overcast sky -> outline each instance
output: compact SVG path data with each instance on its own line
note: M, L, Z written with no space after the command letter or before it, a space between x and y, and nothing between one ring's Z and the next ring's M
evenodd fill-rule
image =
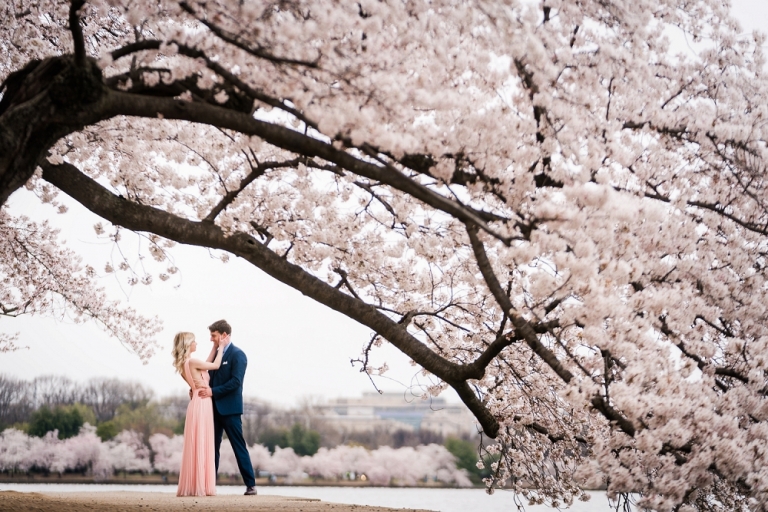
M38 317L0 318L0 332L20 333L19 344L29 347L13 353L0 354L0 373L28 379L47 374L65 375L80 382L93 377L115 377L140 381L151 387L160 396L186 392L187 387L173 369L170 354L173 335L180 330L195 332L204 356L209 349L207 325L221 318L227 319L233 327L232 341L246 352L249 363L244 385L244 394L287 406L294 405L304 398L328 398L357 395L374 389L368 377L350 365L350 359L357 358L370 337L370 330L308 299L243 261L233 257L225 265L203 249L178 246L172 250L176 265L181 271L180 278L163 283L156 279L152 285L130 287L124 284L125 278L106 277L103 281L112 298L121 298L146 316L158 315L164 321L164 330L158 338L160 347L147 366L93 323L76 324L65 318ZM60 228L70 247L85 257L85 261L100 270L113 254L113 246L97 239L91 226L100 220L79 205L62 195L61 199L71 208L66 215L57 215L25 191L19 191L8 201L14 213L24 213L35 219L52 218L53 224ZM374 366L386 361L391 369L384 377L375 378L376 385L386 391L398 391L406 395L422 393L421 378L406 356L386 345L374 352ZM734 0L734 10L746 31L768 29L768 0ZM450 402L459 400L451 392L443 394ZM129 259L135 259L135 253L128 252Z

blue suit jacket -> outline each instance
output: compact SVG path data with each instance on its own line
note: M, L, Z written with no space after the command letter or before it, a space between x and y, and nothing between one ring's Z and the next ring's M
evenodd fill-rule
M243 414L243 400L242 396L243 382L247 364L247 358L244 352L232 344L226 351L219 369L214 371L209 371L211 388L213 396L213 401L217 411L221 415Z

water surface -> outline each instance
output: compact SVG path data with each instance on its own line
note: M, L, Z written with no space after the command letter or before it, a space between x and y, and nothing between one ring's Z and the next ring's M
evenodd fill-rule
M514 512L518 510L514 494L507 491L497 491L490 496L481 489L380 488L372 487L322 487L282 486L280 487L258 487L259 494L314 498L329 502L397 508L423 509L439 512ZM0 484L0 491L39 492L152 492L175 493L176 485L73 484ZM603 491L589 492L592 498L589 502L577 502L568 510L574 512L613 512ZM240 494L245 490L240 486L220 486L216 488L221 495ZM553 508L542 506L532 506L525 504L524 510L531 512L553 512Z

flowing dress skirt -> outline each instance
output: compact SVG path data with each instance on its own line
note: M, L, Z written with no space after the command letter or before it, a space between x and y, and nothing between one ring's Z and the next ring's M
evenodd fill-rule
M188 406L184 431L184 437L182 461L180 470L177 496L211 496L216 495L216 488L214 434L212 402L211 398L199 398L196 390Z

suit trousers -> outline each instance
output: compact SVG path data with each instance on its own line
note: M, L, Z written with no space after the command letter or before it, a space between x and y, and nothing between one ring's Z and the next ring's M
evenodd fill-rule
M245 440L244 440L242 428L242 419L240 414L226 415L220 415L214 407L215 461L216 473L218 474L220 455L220 448L223 434L225 431L232 447L237 461L238 467L243 479L245 485L249 487L255 486L255 475Z

